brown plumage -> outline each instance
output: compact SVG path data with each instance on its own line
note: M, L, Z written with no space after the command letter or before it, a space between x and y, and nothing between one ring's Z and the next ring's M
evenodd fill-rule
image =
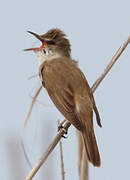
M100 157L95 137L93 127L93 109L96 107L94 99L90 88L89 87L87 82L83 74L77 66L75 62L75 61L69 59L64 57L64 58L55 59L51 61L47 62L47 61L43 64L40 72L41 75L43 80L43 83L50 97L55 105L58 109L64 116L67 120L68 120L82 133L88 158L90 162L92 162L94 166L100 166ZM97 117L100 118L99 117L98 112L97 110L96 113ZM98 119L98 123L99 122L101 121Z
M46 41L47 42L51 41L51 42L55 43L51 45L51 49L58 51L59 50L62 54L63 55L68 57L70 56L70 52L71 52L69 40L67 39L65 34L60 30L56 28L57 29L52 29L50 30L46 33L40 36L40 37Z
M66 38L64 33L58 29L52 29L45 34L40 36L35 34L31 32L30 33L34 35L43 42L43 40L46 44L45 47L41 46L43 48L47 47L50 50L54 51L60 55L59 57L50 59L45 61L40 65L39 72L40 77L42 81L43 85L46 89L51 99L57 108L63 115L67 120L71 122L82 134L85 146L88 159L94 166L100 166L100 157L94 133L93 124L93 109L96 114L97 122L100 127L101 127L100 117L98 112L92 92L85 77L77 65L77 62L71 59L70 54L70 46L69 42ZM35 51L39 51L35 48L34 49Z

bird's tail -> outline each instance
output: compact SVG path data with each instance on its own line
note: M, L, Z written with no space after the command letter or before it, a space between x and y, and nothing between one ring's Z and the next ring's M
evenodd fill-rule
M88 129L87 127L86 130L85 129L82 133L85 146L85 147L87 154L88 160L95 166L99 167L101 163L100 156L97 145L95 135L93 129L89 130Z

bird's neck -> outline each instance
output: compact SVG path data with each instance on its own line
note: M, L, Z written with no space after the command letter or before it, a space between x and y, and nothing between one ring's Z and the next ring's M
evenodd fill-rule
M35 51L39 65L43 64L45 62L43 61L48 61L53 59L58 58L62 56L61 54L55 51L52 51L48 49L41 49L43 50Z

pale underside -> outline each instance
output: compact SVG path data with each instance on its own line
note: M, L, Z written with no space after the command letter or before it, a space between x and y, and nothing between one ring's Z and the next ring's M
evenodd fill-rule
M48 49L49 48L45 48L38 51L35 51L39 65L40 67L41 63L42 65L44 61L48 61L56 58L59 58L61 55Z

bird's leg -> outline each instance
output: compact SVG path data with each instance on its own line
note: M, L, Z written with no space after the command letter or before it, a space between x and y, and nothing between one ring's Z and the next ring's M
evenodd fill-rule
M58 131L63 128L63 124L64 124L66 120L64 120L58 123Z
M64 120L60 122L59 121L58 127L58 131L60 131L60 129L63 129L64 133L65 134L69 133L67 131L63 126L64 122L65 124L66 119ZM64 135L61 137L66 138L68 138L64 136Z

